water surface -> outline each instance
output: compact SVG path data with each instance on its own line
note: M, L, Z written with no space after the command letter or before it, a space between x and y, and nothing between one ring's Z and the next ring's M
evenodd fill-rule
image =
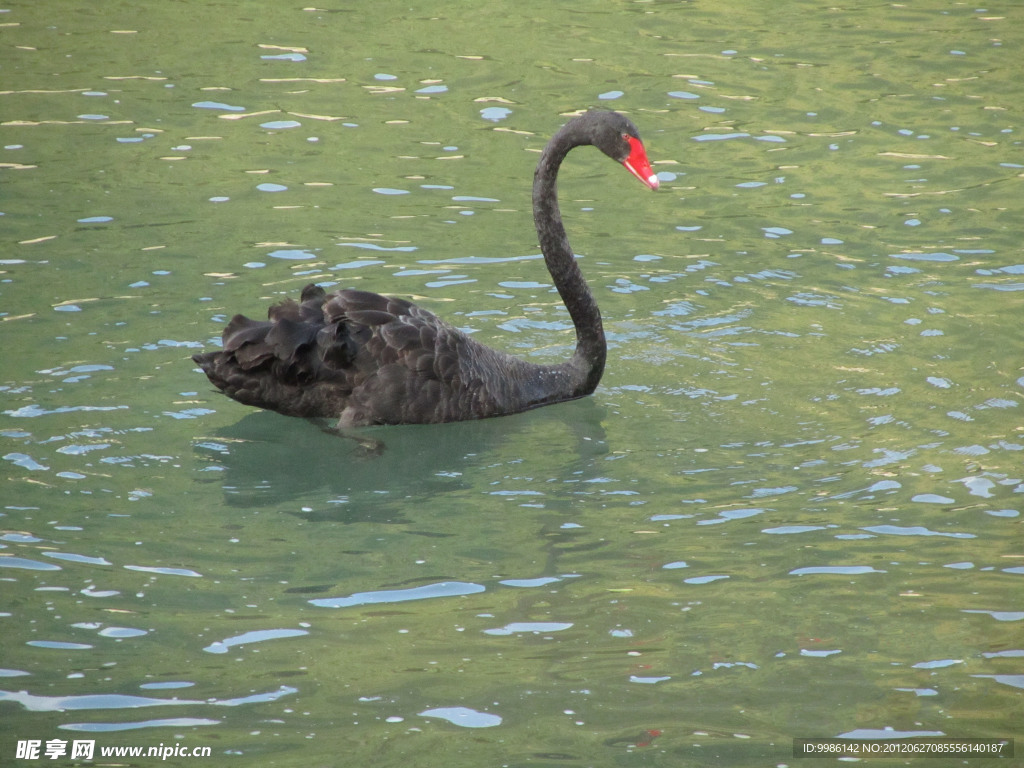
M2 662L0 754L13 757L17 740L94 738L99 746L185 743L246 764L501 765L785 765L795 738L928 733L971 738L1020 736L1024 554L1021 547L1024 254L1021 250L1020 10L1011 2L984 8L948 2L871 6L759 3L452 4L422 9L395 3L323 8L240 3L110 8L71 4L57 18L42 4L6 8L0 146L4 362L0 379ZM224 323L318 282L410 296L486 341L539 362L559 361L572 349L571 323L539 261L528 197L534 162L546 139L573 111L593 106L625 110L639 126L663 186L653 195L597 153L573 153L560 181L564 217L610 332L609 368L594 397L500 420L367 431L376 444L339 440L304 422L246 408L214 394L188 356L216 345Z

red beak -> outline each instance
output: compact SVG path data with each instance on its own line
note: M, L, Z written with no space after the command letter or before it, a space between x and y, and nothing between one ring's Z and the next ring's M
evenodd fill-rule
M623 162L624 167L653 191L659 188L659 180L652 169L642 142L636 137L626 136L631 148L629 156Z

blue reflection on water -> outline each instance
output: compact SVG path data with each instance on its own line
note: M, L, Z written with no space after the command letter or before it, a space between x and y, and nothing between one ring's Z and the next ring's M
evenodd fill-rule
M869 566L813 566L799 568L789 571L790 575L817 575L821 574L840 575L859 575L873 573L885 573L886 571L875 569Z
M874 526L864 527L863 530L875 533L884 534L910 536L936 536L954 538L976 538L975 534L959 532L943 532L930 530L922 526L913 526L907 527L891 525Z
M182 568L161 567L153 566L124 565L124 568L128 570L158 574L163 575L174 575L190 577L200 577L203 575L193 570Z
M701 134L693 137L693 140L702 142L713 141L720 141L741 138L749 138L751 134L743 132L718 133Z
M316 257L311 251L300 249L278 249L268 253L269 257L288 260L304 260Z
M527 588L544 586L561 581L561 579L556 577L541 577L532 579L508 579L498 582L505 586Z
M473 594L485 591L485 587L479 584L464 582L442 582L403 590L386 590L356 593L346 597L312 599L309 603L321 607L347 607L370 604L391 603L445 597L449 597Z
M920 253L912 253L890 254L890 258L894 258L904 260L933 262L949 262L958 261L959 257L954 254L942 252Z
M167 699L123 694L88 694L65 696L40 696L31 694L25 691L15 692L0 690L0 701L10 701L21 704L26 710L37 712L48 712L69 710L124 709L134 709L158 706L208 705L233 707L245 704L268 702L296 693L298 689L281 685L278 689L269 692L253 694L238 698L198 700L171 698Z
M49 571L61 570L61 567L53 564L40 562L24 558L16 557L4 557L0 559L0 567L13 568L19 568L28 570Z
M493 727L501 724L502 720L500 716L474 710L466 707L459 706L428 709L419 713L421 717L442 719L460 727L474 728Z
M703 576L693 577L684 580L684 583L694 585L701 585L715 582L716 581L724 580L729 578L729 576L724 574L712 574Z
M41 553L45 556L57 559L76 563L108 566L113 564L105 558L89 556L71 553L61 552L48 551Z
M270 640L303 636L309 634L307 630L285 628L281 629L259 630L247 632L215 642L202 649L207 652L218 654L226 653L229 648L234 646L248 644Z
M184 728L209 725L218 725L222 721L204 718L163 718L150 720L118 723L107 722L68 723L57 726L62 730L78 732L99 733L117 732L155 727L169 727Z
M499 628L494 628L483 630L483 634L494 636L506 636L516 634L542 634L567 630L573 626L573 623L559 622L513 622Z
M498 122L508 117L513 111L504 107L488 107L480 110L481 117L486 120L494 122Z
M395 246L389 247L367 242L348 242L344 243L338 243L339 246L359 248L369 250L403 252L412 252L419 249L415 246ZM372 262L375 263L385 263L383 262Z
M228 111L243 112L246 108L242 106L232 105L211 101L202 101L191 104L193 107Z
M697 521L697 525L713 525L727 522L733 520L745 519L766 512L765 508L747 508L745 509L724 510L719 512L719 516L715 518Z

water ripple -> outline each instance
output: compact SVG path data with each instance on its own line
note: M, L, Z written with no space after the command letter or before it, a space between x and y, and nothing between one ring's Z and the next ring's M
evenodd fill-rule
M93 722L60 724L58 729L76 732L99 733L108 733L149 728L186 728L209 725L218 725L223 721L204 718L164 718L143 721L123 722Z
M483 630L484 634L495 636L504 636L516 634L542 634L563 631L572 627L573 623L555 622L513 622L502 627Z
M428 709L419 713L420 717L442 719L460 727L473 728L481 728L499 726L503 720L500 716L478 711L467 707L457 706Z
M817 575L821 574L836 575L859 575L871 573L886 573L886 571L876 569L869 566L811 566L794 569L790 571L790 575Z
M232 699L218 699L198 700L173 698L167 699L124 694L87 694L64 696L44 696L34 695L25 691L17 692L0 690L0 701L11 701L22 705L26 710L36 712L52 712L74 710L134 709L161 706L209 705L234 707L246 704L268 702L296 693L298 689L286 686L281 686L274 691L254 694Z
M302 636L310 634L306 629L281 629L259 630L246 632L242 634L217 641L202 649L208 653L225 654L230 647L271 640Z
M61 567L53 564L40 562L24 558L9 556L0 556L0 568L17 568L40 571L49 571L62 570Z
M479 584L463 582L443 582L400 590L385 590L370 592L355 593L346 597L313 599L309 601L313 605L332 608L411 601L417 600L468 595L485 591L485 587Z

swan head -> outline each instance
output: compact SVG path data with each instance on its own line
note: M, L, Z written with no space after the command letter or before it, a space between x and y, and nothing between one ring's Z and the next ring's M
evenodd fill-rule
M587 127L591 143L612 159L620 163L632 174L652 190L659 189L659 179L652 169L636 126L625 115L612 111L595 111L586 113L578 119L590 123Z

